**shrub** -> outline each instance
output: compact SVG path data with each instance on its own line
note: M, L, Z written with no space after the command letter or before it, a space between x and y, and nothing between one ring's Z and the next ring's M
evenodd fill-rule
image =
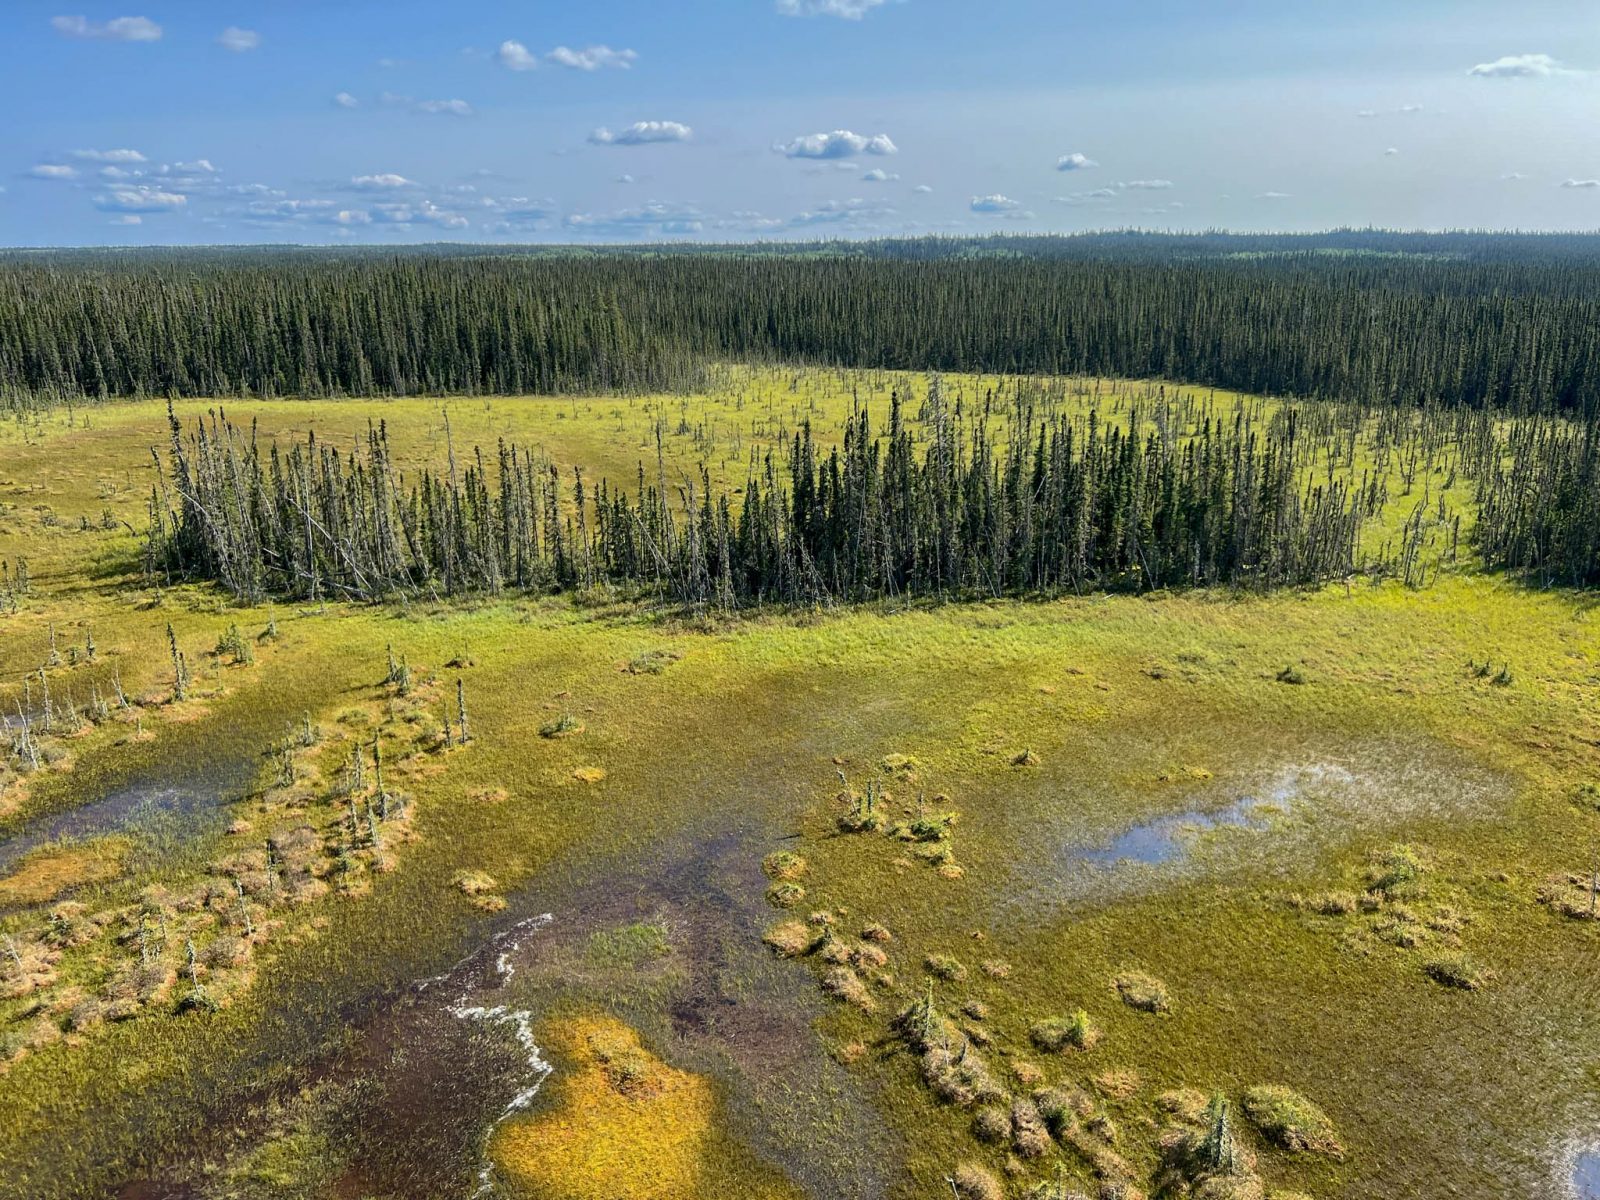
M850 956L852 964L863 970L884 968L888 962L888 955L877 946L869 943L863 943L852 950Z
M1425 869L1418 855L1410 846L1396 845L1371 857L1367 875L1368 891L1380 894L1387 898L1394 898L1410 894Z
M924 966L929 972L942 979L951 982L966 980L968 973L964 965L951 956L939 954L928 954L924 960Z
M1311 907L1318 913L1328 916L1336 916L1347 915L1355 911L1358 905L1358 898L1352 893L1344 891L1332 891L1316 897L1311 903Z
M1033 1100L1037 1110L1051 1132L1060 1139L1081 1119L1092 1113L1093 1103L1087 1094L1078 1089L1058 1086L1039 1089L1033 1093Z
M1137 971L1125 971L1115 977L1114 986L1123 1002L1130 1007L1144 1012L1161 1013L1170 1010L1170 997L1164 982L1146 973Z
M499 885L492 877L481 871L462 871L457 873L454 879L455 886L464 896L477 896L496 891Z
M788 851L776 851L766 856L762 863L763 872L771 879L782 881L797 880L806 874L808 867L807 859L799 855Z
M578 734L583 731L583 726L569 711L565 711L557 718L540 726L540 735L548 739L557 739Z
M1050 1148L1050 1136L1043 1119L1033 1100L1025 1097L1019 1097L1013 1101L1010 1118L1013 1147L1021 1158L1028 1159L1040 1157Z
M1003 1109L996 1106L986 1106L977 1112L973 1121L973 1133L979 1140L989 1144L1000 1144L1010 1137L1012 1125L1010 1115Z
M987 1065L978 1053L963 1043L958 1050L947 1049L942 1045L930 1045L922 1054L922 1073L925 1082L942 1101L963 1107L976 1103L990 1103L1003 1100L1005 1093L989 1072Z
M852 1005L866 1012L874 1012L876 1005L860 978L853 969L845 966L835 966L824 973L820 984L824 993L833 998Z
M1462 951L1447 951L1427 958L1423 965L1424 972L1441 985L1466 990L1477 990L1486 984L1492 976L1489 970Z
M1090 1048L1099 1040L1100 1031L1086 1010L1079 1009L1069 1017L1046 1018L1030 1027L1030 1037L1036 1046L1044 1050L1059 1053L1071 1048L1086 1050Z
M809 953L816 948L820 939L807 925L799 921L787 921L771 928L763 935L763 942L781 957L798 957Z
M1306 677L1298 666L1291 664L1279 671L1276 677L1278 682L1291 685L1302 685L1307 682Z
M891 774L897 774L907 778L914 777L920 764L914 757L897 753L892 753L881 759L881 767L884 772Z
M972 1163L964 1163L957 1167L950 1180L960 1200L1004 1200L1004 1191L999 1181L988 1171Z
M779 882L768 888L766 895L767 901L776 907L789 908L799 904L805 897L805 889L799 884L788 882Z
M951 828L958 818L954 811L941 814L920 816L905 826L908 839L923 842L945 841L950 835Z
M1277 1085L1262 1085L1248 1089L1243 1096L1243 1111L1268 1140L1286 1150L1323 1154L1337 1159L1343 1157L1343 1149L1330 1119L1319 1107L1288 1087Z
M627 670L630 674L639 675L644 674L657 675L662 673L668 664L679 659L681 655L674 651L657 649L643 652L633 657L628 664Z
M1184 1122L1196 1123L1204 1116L1208 1100L1204 1093L1192 1088L1180 1088L1159 1094L1156 1099L1157 1107Z

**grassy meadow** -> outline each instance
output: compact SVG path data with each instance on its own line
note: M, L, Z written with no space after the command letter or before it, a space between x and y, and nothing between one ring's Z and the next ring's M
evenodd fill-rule
M26 560L33 587L0 613L0 708L106 704L48 737L37 769L12 756L0 775L0 839L30 846L1 867L0 1196L385 1197L474 1194L583 1200L605 1197L1263 1196L1563 1195L1574 1154L1600 1141L1600 929L1590 906L1600 844L1600 613L1588 594L1534 590L1482 570L1444 532L1472 503L1445 454L1414 474L1364 430L1324 470L1380 473L1392 498L1364 536L1375 547L1394 539L1420 502L1437 516L1427 586L1363 578L1317 591L1124 595L686 614L607 592L449 603L235 606L214 586L144 577L141 540L167 406L154 400L34 414L0 427L0 560ZM832 442L858 400L881 422L896 387L913 411L928 379L876 373L728 369L706 396L190 402L175 405L186 427L215 406L262 437L348 445L383 420L403 470L512 440L632 489L638 471L735 487L804 422ZM952 377L943 384L971 412L1019 390L1114 421L1157 404L1155 385ZM1172 411L1268 419L1273 402L1169 386ZM1228 1105L1226 1164L1208 1158L1219 1098ZM163 816L162 786L188 795L181 820ZM174 644L191 679L174 699Z

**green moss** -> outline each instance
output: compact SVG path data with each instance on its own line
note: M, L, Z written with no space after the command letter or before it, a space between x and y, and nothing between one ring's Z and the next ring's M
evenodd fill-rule
M1102 1035L1099 1027L1085 1010L1080 1009L1066 1017L1048 1018L1034 1023L1029 1030L1029 1035L1034 1044L1041 1049L1052 1052L1060 1052L1070 1049L1086 1050L1092 1048Z
M585 952L590 961L604 966L634 968L642 967L671 953L671 945L667 928L659 922L644 921L598 931L590 936Z
M1344 1151L1332 1122L1320 1108L1292 1089L1279 1085L1259 1085L1246 1090L1243 1099L1243 1108L1246 1115L1270 1141L1286 1150L1321 1154L1342 1159Z

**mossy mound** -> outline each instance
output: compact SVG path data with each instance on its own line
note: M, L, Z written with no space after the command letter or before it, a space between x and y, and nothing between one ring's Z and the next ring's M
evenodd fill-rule
M728 1144L720 1134L715 1090L707 1078L671 1067L642 1046L634 1029L607 1017L584 1017L544 1033L565 1069L557 1074L555 1105L548 1111L501 1125L491 1140L490 1154L498 1176L511 1195L546 1200L691 1200L704 1196L737 1195L763 1200L785 1200L794 1193L738 1146Z
M114 879L122 873L122 860L130 845L125 838L107 838L80 844L39 850L25 857L11 873L0 879L0 908L47 903L77 887Z
M1123 971L1114 978L1112 985L1125 1005L1140 1011L1154 1013L1164 1013L1171 1009L1170 995L1166 986L1160 979L1142 971Z
M1243 1096L1243 1111L1269 1141L1284 1149L1297 1152L1322 1154L1337 1159L1343 1158L1344 1150L1331 1120L1318 1106L1288 1087L1277 1085L1261 1085L1248 1089Z

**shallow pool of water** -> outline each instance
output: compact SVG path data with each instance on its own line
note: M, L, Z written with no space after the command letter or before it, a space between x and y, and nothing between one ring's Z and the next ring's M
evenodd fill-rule
M1102 846L1069 846L1064 859L1107 868L1129 863L1155 865L1171 862L1189 853L1200 834L1221 829L1266 830L1271 816L1292 810L1305 791L1327 786L1348 786L1354 779L1344 768L1321 765L1288 769L1260 794L1245 794L1219 808L1195 808L1172 814L1166 814L1130 827Z
M226 816L225 805L246 778L243 769L230 778L209 781L202 778L174 782L140 779L121 785L99 799L67 810L40 815L0 841L0 873L8 870L25 855L42 846L66 839L82 839L117 833L133 834L150 843L152 849L218 830Z
M1572 1190L1578 1200L1600 1200L1600 1145L1579 1152L1575 1160L1572 1175Z

